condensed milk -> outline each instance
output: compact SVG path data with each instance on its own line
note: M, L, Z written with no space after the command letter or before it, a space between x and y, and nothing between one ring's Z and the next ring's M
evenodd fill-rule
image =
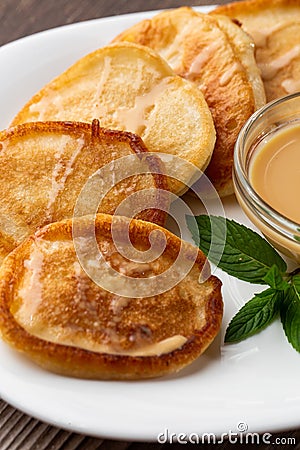
M300 225L300 205L299 201L300 189L300 123L296 125L291 125L283 127L283 129L276 131L270 138L263 141L252 156L249 168L249 178L252 186L262 199L273 208L284 216Z
M300 209L299 205L300 183L300 92L279 99L268 104L252 115L240 132L235 146L233 180L236 197L243 210L256 227L260 230L271 244L281 252L300 264Z

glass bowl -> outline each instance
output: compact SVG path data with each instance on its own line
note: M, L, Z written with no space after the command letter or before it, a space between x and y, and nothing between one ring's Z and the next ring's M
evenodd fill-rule
M234 187L237 199L240 205L246 214L253 223L264 235L271 244L281 252L299 263L300 263L300 224L292 221L274 209L261 198L254 189L249 178L249 168L251 159L257 150L261 149L265 141L271 137L277 132L287 127L300 124L300 93L296 93L276 100L268 104L253 114L243 127L239 135L235 146L234 157L233 179ZM299 196L298 206L300 209L300 191ZM300 150L300 140L299 142L299 152Z

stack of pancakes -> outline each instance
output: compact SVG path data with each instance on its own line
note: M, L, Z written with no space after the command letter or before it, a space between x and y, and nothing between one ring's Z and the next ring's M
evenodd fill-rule
M82 59L40 91L17 115L9 129L0 133L0 167L3 185L0 197L0 257L4 259L0 271L0 328L3 339L14 348L24 353L41 366L64 375L106 379L137 379L164 375L181 369L201 355L219 332L223 307L220 281L210 274L208 263L201 251L164 229L169 203L169 193L182 193L199 168L205 170L210 160L215 142L215 130L210 110L201 91L192 83L175 74L164 59L150 49L132 43L118 43L100 49ZM164 154L180 173L169 177L159 154ZM161 241L165 245L149 260L140 259L140 254L147 256ZM134 253L126 255L131 243ZM94 237L94 247L89 244Z
M108 379L135 379L162 375L181 369L200 355L214 339L220 328L222 317L221 282L209 273L207 261L201 252L164 229L169 200L164 193L183 194L198 175L205 171L221 197L233 193L231 174L235 141L246 120L266 101L299 89L299 20L299 6L297 0L249 0L220 7L208 15L186 7L163 12L124 31L110 44L84 57L38 92L14 118L11 128L0 133L0 168L2 175L2 190L0 194L0 256L4 260L0 270L0 330L4 340L45 368L65 375ZM105 288L87 275L78 262L76 246L72 239L73 211L84 188L85 200L76 219L79 227L81 247L87 265L105 277L103 266L89 251L89 238L93 237L107 265L122 276ZM148 253L156 235L165 242L165 249L149 262L126 257L115 244L113 231L115 220L122 247L127 234L139 253ZM175 284L154 294L151 290L138 292L136 286L167 273L177 261L178 255L183 255L182 264L170 278L178 278ZM148 170L119 179L121 161L128 165L142 159ZM142 201L133 220L127 218L136 207L135 195L144 191L145 208ZM174 167L170 176L161 159L163 154ZM193 254L194 259L185 277L180 275ZM126 200L130 206L121 216L119 207ZM129 292L124 277L136 283ZM100 203L95 202L99 192L104 194ZM111 188L106 190L107 179Z

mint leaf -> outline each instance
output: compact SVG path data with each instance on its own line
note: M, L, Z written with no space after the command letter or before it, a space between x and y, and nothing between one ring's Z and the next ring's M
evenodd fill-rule
M202 215L194 218L190 216L185 217L195 243L208 257L211 262L217 265L227 273L240 279L251 283L266 284L265 278L273 265L277 265L280 272L284 273L287 269L286 263L270 244L258 234L233 220L226 219L222 217Z
M281 307L280 314L283 327L287 338L291 345L300 353L300 276L298 275L294 277L293 276L291 284L287 292Z
M230 343L240 341L260 331L272 322L279 312L280 305L283 295L282 291L278 291L269 287L268 289L258 294L255 294L254 298L247 302L232 319L226 331L225 338L225 342Z
M292 284L295 288L298 293L300 293L300 275L298 272L297 274L293 276L292 280Z
M192 236L192 238L196 246L199 247L200 242L200 238L199 229L198 223L196 219L202 216L200 216L186 215L185 217L188 228Z
M278 268L278 266L274 265L269 269L269 270L264 278L264 280L271 288L279 290L284 290L290 287L287 281L283 279L283 277Z
M298 235L294 235L294 239L300 242L300 236ZM300 228L297 228L297 231L300 232Z

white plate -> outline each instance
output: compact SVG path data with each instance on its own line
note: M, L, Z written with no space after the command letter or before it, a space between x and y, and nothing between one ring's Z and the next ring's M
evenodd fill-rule
M10 403L33 416L64 428L96 436L133 440L156 440L158 434L168 429L170 433L226 433L239 431L246 423L249 431L269 432L300 426L300 396L299 391L300 357L288 344L278 321L261 333L237 345L223 346L224 332L230 319L239 307L257 291L261 290L260 286L250 286L219 272L224 284L223 293L225 305L225 313L221 335L200 359L177 375L151 381L129 382L106 382L77 380L59 376L43 371L0 342L0 395ZM0 49L0 128L5 128L18 110L39 88L83 55L107 43L118 33L152 13L139 13L81 23L48 31L8 44ZM249 224L233 199L228 199L225 205L228 216Z

